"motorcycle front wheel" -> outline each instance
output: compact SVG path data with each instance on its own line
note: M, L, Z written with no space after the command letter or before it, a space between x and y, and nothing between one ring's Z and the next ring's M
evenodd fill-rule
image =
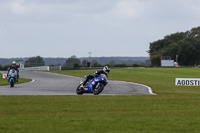
M83 93L83 88L80 86L83 84L81 84L77 87L76 92L78 95L82 95Z
M11 80L10 87L14 87L14 82L12 81Z
M104 88L104 84L101 83L99 86L98 88L98 86L99 82L94 88L93 90L93 94L96 95L100 94L103 90Z

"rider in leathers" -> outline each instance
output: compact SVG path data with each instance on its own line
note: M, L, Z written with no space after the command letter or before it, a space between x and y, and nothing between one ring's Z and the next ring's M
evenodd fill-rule
M107 66L106 66L102 69L104 70L99 70L94 73L94 76L92 75L88 75L86 79L83 83L83 86L85 86L85 85L89 80L94 78L95 77L97 77L101 74L105 74L107 77L108 79L108 73L110 72L110 68Z
M19 73L19 69L18 71L19 66L18 64L17 66L15 61L13 61L11 66L7 69L7 73L8 71L7 75L7 77L10 70L11 69L15 69L17 72L17 81L18 83Z

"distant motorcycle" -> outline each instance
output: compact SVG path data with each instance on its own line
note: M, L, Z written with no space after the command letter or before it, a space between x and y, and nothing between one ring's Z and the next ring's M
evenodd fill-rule
M14 87L15 82L16 84L17 78L17 71L14 69L10 69L9 73L8 74L8 81L10 85L10 87Z
M84 86L82 81L81 81L79 86L77 87L76 92L78 95L82 95L84 93L94 93L92 94L97 95L101 93L106 85L107 85L108 81L107 78L108 77L104 74L99 75L101 76L95 77L87 82L86 83ZM87 76L85 76L85 79L87 79Z

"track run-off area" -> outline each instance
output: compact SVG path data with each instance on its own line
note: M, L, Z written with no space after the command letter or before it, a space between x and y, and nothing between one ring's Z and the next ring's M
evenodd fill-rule
M11 88L9 84L5 86L0 86L0 95L77 95L76 93L76 89L78 86L81 80L85 79L71 76L46 72L30 71L20 71L20 77L32 79L32 81L27 83L19 84L15 84L15 86ZM130 82L116 81L112 81L108 79L108 83L105 87L104 90L98 95L152 95L154 94L151 88L145 85ZM4 71L0 71L0 73L7 73ZM93 95L91 94L83 94L86 95ZM20 83L20 79L19 77L19 81Z

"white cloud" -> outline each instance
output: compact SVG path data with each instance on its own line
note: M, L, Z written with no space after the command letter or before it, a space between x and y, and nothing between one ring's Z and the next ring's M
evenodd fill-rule
M199 0L195 0L190 2L185 2L185 1L181 4L184 4L182 6L185 10L184 9L185 12L184 13L188 16L194 17L194 19L196 19L200 20L199 11L200 13L200 1Z
M63 10L63 6L66 6L59 3L51 3L53 4L47 2L47 3L40 2L40 1L24 0L12 0L9 4L10 10L11 10L13 14L20 15L38 15L38 16L46 14L44 13L48 14L53 13L58 13L59 10L61 12L65 10Z
M115 16L119 18L120 19L132 19L136 18L140 16L143 10L143 3L140 2L136 0L124 0L126 1L120 0L122 1L119 1L116 5L111 11L114 15Z
M12 1L10 4L11 11L15 14L24 14L28 12L29 10L30 9L26 6L25 5L25 0L14 0L16 1Z

